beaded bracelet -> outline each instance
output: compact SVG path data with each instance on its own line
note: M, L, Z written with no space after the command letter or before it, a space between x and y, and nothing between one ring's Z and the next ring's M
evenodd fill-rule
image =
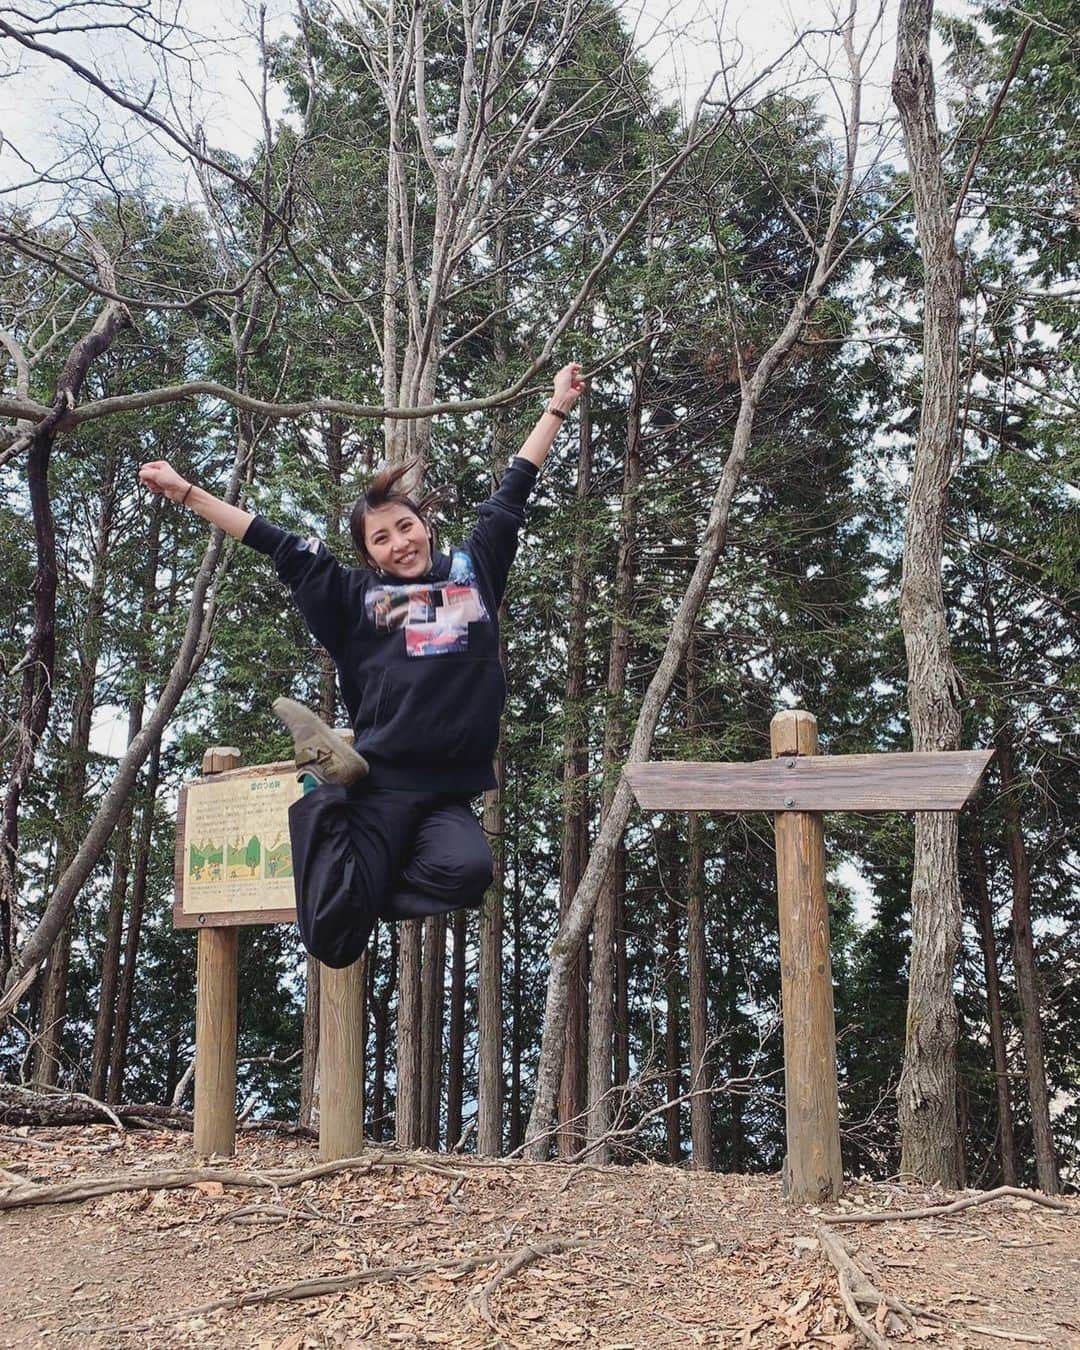
M565 422L567 419L567 413L561 410L551 407L547 407L545 411Z

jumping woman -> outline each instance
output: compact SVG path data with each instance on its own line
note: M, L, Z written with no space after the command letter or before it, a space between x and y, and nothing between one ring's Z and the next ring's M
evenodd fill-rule
M490 848L470 806L471 798L496 785L493 764L506 688L499 653L497 617L516 549L526 501L557 434L583 388L580 365L570 364L558 372L549 404L480 513L476 526L462 546L439 553L425 503L416 504L398 485L408 466L381 473L351 510L350 529L361 567L344 567L317 538L303 538L221 500L185 479L162 460L140 468L142 483L271 558L316 640L332 655L354 735L353 746L301 704L281 697L272 708L293 734L295 761L306 792L288 811L298 923L305 947L328 967L348 966L364 952L376 919L411 919L478 905L493 876Z

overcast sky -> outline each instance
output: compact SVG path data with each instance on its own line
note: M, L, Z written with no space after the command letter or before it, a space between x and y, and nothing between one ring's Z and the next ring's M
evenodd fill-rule
M720 66L722 49L728 60L738 53L740 82L772 61L791 43L795 32L830 25L831 6L823 0L730 0L729 4L694 0L634 0L621 6L624 22L636 35L639 48L654 68L654 84L662 95L690 106ZM9 39L0 39L0 186L7 187L34 177L15 152L20 151L39 169L55 161L55 146L76 144L102 121L131 145L131 163L145 157L145 132L132 117L113 107L56 63L26 52ZM193 103L211 144L247 155L260 135L257 103L251 91L259 79L256 49L251 33L253 8L237 0L182 0L184 27L203 38L193 52ZM109 34L44 39L139 97L154 89L158 101L162 91L149 58L136 45ZM890 115L888 92L896 0L889 0L879 42L872 47L864 117ZM271 38L292 29L291 0L267 0L267 27ZM157 186L183 192L180 166L159 150L155 154ZM787 86L798 87L800 69L807 89L821 80L803 57L788 57L784 65ZM831 69L842 68L838 43L819 40L814 54Z

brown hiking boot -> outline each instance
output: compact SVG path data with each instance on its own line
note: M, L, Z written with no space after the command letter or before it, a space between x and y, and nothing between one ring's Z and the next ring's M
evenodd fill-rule
M272 705L273 712L288 728L294 739L294 756L298 771L309 774L322 783L332 783L346 786L368 775L368 765L341 733L327 726L305 706L291 699L282 697L275 700Z

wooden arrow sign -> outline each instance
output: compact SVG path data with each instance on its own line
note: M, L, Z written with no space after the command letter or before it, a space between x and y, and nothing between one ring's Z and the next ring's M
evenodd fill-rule
M947 752L840 755L801 755L744 763L656 762L626 764L623 771L641 808L648 810L739 812L760 811L959 811L971 797L994 751L955 751Z
M830 955L823 812L835 811L959 811L972 796L993 751L972 751L818 756L817 720L804 709L787 709L774 715L769 728L773 757L762 762L725 764L686 762L630 763L622 770L640 805L647 810L774 812L784 1042L787 1143L785 1193L796 1205L834 1202L843 1185L836 1064L836 1042Z

